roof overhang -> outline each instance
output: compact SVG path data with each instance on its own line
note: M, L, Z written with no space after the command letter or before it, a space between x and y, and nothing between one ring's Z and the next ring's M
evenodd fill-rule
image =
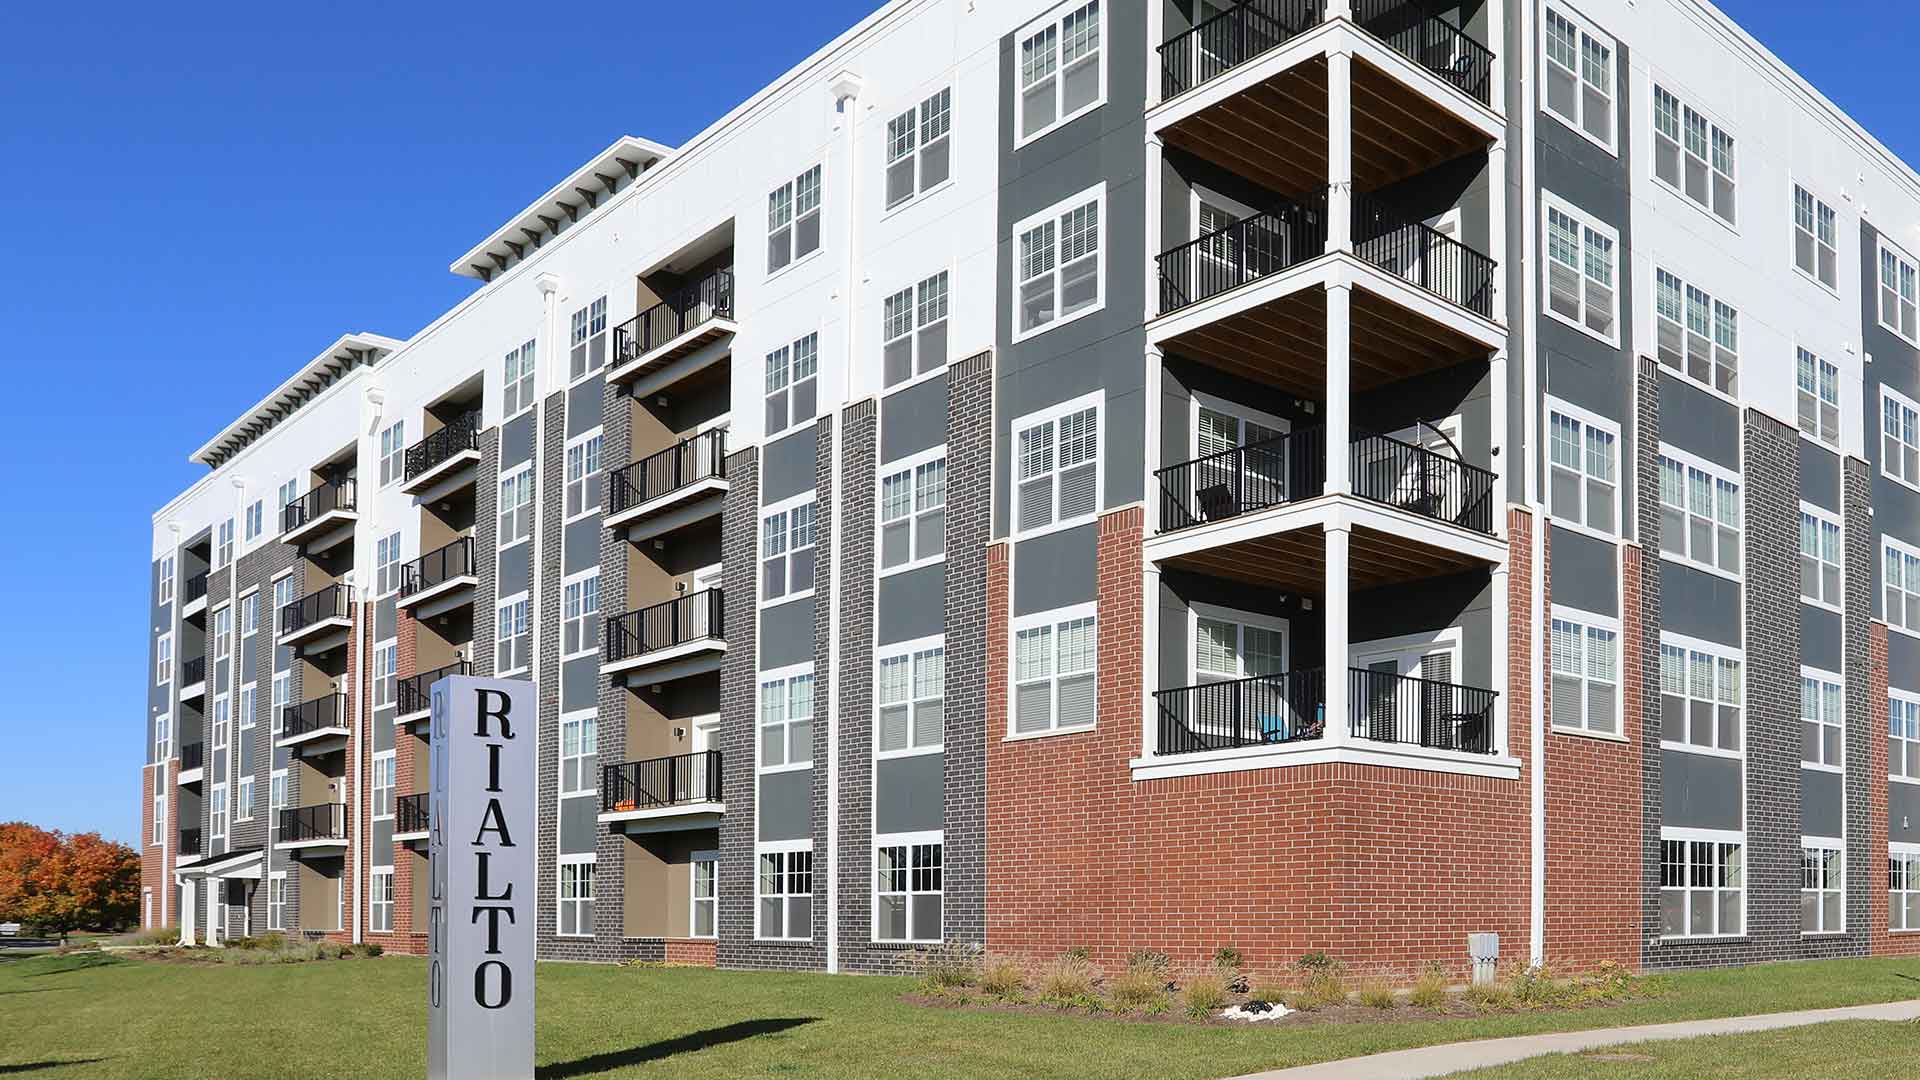
M372 363L403 346L405 342L382 335L360 332L345 334L190 456L191 462L217 468L234 454L289 415L301 405L351 371Z
M450 264L450 272L484 282L590 213L618 189L675 152L673 147L632 136L622 136L531 204L486 239Z

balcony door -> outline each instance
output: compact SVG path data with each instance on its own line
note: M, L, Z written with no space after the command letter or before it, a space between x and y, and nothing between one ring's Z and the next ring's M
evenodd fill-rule
M1192 263L1194 280L1190 284L1190 298L1197 300L1227 291L1257 276L1249 260L1264 262L1271 253L1267 250L1271 245L1251 236L1247 230L1233 230L1232 226L1257 215L1250 206L1196 184L1191 190L1192 239L1199 243Z
M1436 633L1357 643L1350 650L1352 734L1375 741L1449 748L1465 740L1484 742L1486 732L1461 732L1463 721L1456 684L1461 666L1461 633L1456 626Z
M1279 677L1288 670L1288 621L1282 618L1196 602L1190 606L1190 686L1215 686L1219 689L1197 695L1191 716L1198 735L1233 740L1237 744L1284 741L1299 736L1304 706L1289 699L1287 680Z
M1366 440L1357 452L1354 481L1357 494L1425 516L1437 516L1450 505L1449 499L1460 482L1460 416L1454 415L1429 423L1423 423L1386 433L1386 440Z
M1198 520L1215 520L1282 504L1288 501L1287 423L1278 417L1209 395L1196 393L1192 399L1190 452L1197 465L1190 471L1192 490L1188 493Z

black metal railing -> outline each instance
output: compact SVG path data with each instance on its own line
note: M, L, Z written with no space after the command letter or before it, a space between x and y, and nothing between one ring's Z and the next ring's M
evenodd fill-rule
M1280 45L1324 21L1325 0L1245 0L1171 38L1159 47L1163 76L1162 98L1169 99L1211 80Z
M1372 670L1354 669L1350 670L1350 698L1351 734L1358 739L1490 755L1496 750L1493 732L1494 706L1498 696L1496 691Z
M690 438L624 467L608 472L609 512L614 514L709 478L726 478L726 433L725 429L715 429Z
M184 743L180 748L180 771L186 771L201 768L204 763L204 742Z
M427 793L418 793L398 797L396 801L396 821L394 831L399 834L423 833L428 831L429 812L428 807L429 797Z
M1490 471L1425 448L1383 435L1361 435L1352 442L1350 483L1355 496L1488 535L1493 534L1495 475Z
M203 571L186 579L183 591L183 603L190 603L205 596L208 590L209 572Z
M699 326L718 318L731 318L733 314L733 276L731 268L722 268L685 286L616 328L614 332L614 364L621 364L631 361Z
M280 810L278 839L283 842L347 839L345 807L335 802Z
M1325 254L1327 231L1325 192L1320 192L1301 204L1289 204L1254 215L1163 252L1157 259L1159 279L1159 313L1164 315Z
M1167 532L1234 517L1323 494L1325 471L1325 428L1312 427L1157 470L1161 502L1159 531Z
M712 588L609 618L605 625L604 657L608 663L616 662L685 643L724 636L723 589Z
M455 579L476 574L473 537L463 537L402 566L399 598L405 598Z
M183 856L200 854L202 850L202 830L198 828L184 828L179 831L179 854Z
M285 606L279 612L279 633L283 635L293 633L328 619L351 617L350 588L343 583L325 587Z
M1377 198L1356 192L1352 200L1352 240L1354 255L1440 297L1489 319L1493 314L1493 295L1496 261L1422 222L1411 220Z
M720 751L705 751L674 756L603 766L602 812L618 812L722 800L722 772Z
M291 531L334 511L353 511L356 507L356 481L349 477L334 483L320 485L286 505L282 512L282 533Z
M1156 692L1159 719L1157 753L1167 755L1315 740L1324 736L1325 672L1320 668L1312 668L1226 681L1214 682Z
M203 655L182 661L180 678L183 686L188 686L205 681L207 662L206 657Z
M1457 26L1431 13L1432 6L1419 0L1351 0L1354 23L1402 55L1428 69L1445 82L1484 105L1491 105L1493 53Z
M404 468L404 480L410 481L463 452L478 450L478 436L481 424L481 418L478 410L460 415L406 450Z
M334 693L312 700L283 707L282 720L282 738L290 738L325 729L346 727L346 699L344 694Z
M470 663L463 660L455 663L398 680L397 689L397 703L398 715L405 716L431 710L431 686L445 676L470 674Z

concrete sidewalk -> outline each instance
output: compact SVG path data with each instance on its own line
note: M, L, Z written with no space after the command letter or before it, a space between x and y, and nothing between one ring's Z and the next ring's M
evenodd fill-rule
M1416 1080L1515 1062L1546 1054L1578 1052L1631 1043L1762 1031L1844 1020L1902 1021L1920 1019L1920 1000L1895 1003L1712 1019L1664 1024L1544 1034L1445 1044L1252 1074L1233 1080Z

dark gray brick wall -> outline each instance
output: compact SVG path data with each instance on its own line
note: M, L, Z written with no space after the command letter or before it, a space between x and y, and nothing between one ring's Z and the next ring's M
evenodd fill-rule
M483 431L478 436L481 458L477 473L475 499L475 551L477 566L476 596L472 618L473 634L471 669L475 676L487 677L493 674L497 592L498 536L497 513L501 432L497 426Z
M1635 442L1634 446L1636 535L1641 545L1642 683L1638 690L1642 697L1643 861L1643 938L1647 942L1642 961L1651 967L1661 955L1660 875L1663 785L1661 744L1662 712L1660 685L1661 569L1662 520L1659 505L1660 371L1654 359L1639 358L1635 389Z
M1869 659L1869 644L1872 613L1874 555L1872 545L1872 475L1870 465L1856 458L1841 459L1845 588L1843 638L1845 714L1845 820L1847 832L1846 919L1848 933L1825 954L1863 956L1871 952L1873 891L1886 889L1886 852L1873 850L1870 816L1874 812L1875 786L1886 783L1871 766L1873 739L1885 737L1874 722L1874 696Z
M986 845L986 553L991 530L994 358L989 351L951 365L948 372L946 565L945 582L945 679L943 909L945 940L984 945Z
M717 963L725 968L763 966L753 941L755 890L755 728L757 655L756 590L758 527L758 450L751 447L728 456L729 490L723 501L723 585L728 649L723 659L721 677L721 723L717 738L722 753L723 787L727 809L720 826Z

